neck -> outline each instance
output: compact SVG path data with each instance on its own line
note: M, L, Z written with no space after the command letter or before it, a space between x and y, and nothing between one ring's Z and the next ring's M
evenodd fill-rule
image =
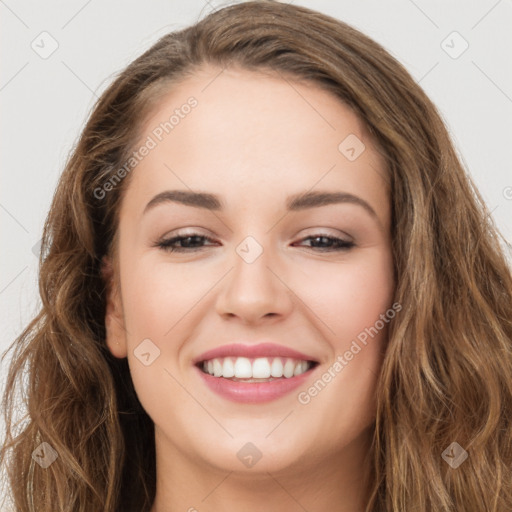
M263 505L266 510L284 510L292 512L335 510L339 512L364 512L368 494L369 461L368 457L372 431L369 429L340 452L333 452L319 460L305 460L293 466L277 471L256 471L257 465L249 471L225 471L194 459L168 443L160 430L156 428L157 478L156 496L151 512L216 512L243 507L244 512L260 512Z

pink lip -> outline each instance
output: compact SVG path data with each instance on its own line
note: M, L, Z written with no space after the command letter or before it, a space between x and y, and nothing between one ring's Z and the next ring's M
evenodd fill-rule
M255 345L246 345L239 343L222 346L209 350L193 360L193 364L216 358L229 357L245 357L249 358L266 357L285 357L309 361L313 361L318 362L313 357L289 348L272 343L262 343Z
M224 398L234 402L255 404L256 403L268 402L279 398L289 393L303 384L308 379L315 368L309 370L297 376L289 378L279 378L269 382L253 383L249 383L238 381L234 381L221 377L214 377L202 371L196 365L195 369L208 387L213 391Z
M311 369L300 375L289 378L280 378L267 382L251 383L239 381L234 381L221 377L214 377L202 371L198 363L215 358L232 357L246 357L252 359L260 357L280 357L319 362L308 355L292 349L272 343L261 343L257 345L246 345L239 343L218 347L202 354L193 361L200 376L209 388L222 397L235 402L248 403L259 403L271 401L281 397L297 388L307 380L315 368Z

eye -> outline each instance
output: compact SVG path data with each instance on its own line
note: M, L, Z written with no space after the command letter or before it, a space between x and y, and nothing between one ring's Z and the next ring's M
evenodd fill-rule
M302 242L310 240L313 245L310 245L310 247L316 249L320 252L342 251L346 251L354 247L355 243L349 240L345 240L337 237L330 236L326 234L315 234L302 239ZM320 243L320 246L316 245Z
M167 239L161 240L154 245L164 250L170 252L192 252L200 250L205 247L204 242L210 242L214 243L213 239L207 236L196 233L191 233L180 235ZM302 239L301 242L310 241L309 247L319 252L346 251L356 246L354 242L325 234L315 234Z
M196 233L191 233L189 234L176 236L169 239L164 239L156 243L155 245L164 250L170 252L185 252L196 251L204 246L202 245L202 241L214 242L212 238Z

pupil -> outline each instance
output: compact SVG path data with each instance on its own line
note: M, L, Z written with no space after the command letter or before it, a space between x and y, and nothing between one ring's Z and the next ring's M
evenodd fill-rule
M189 236L184 239L186 247L187 246L191 245L189 244L191 243L186 241L194 240L191 242L192 246L195 242L196 244L200 242L200 237L198 236ZM183 241L182 242L183 244Z

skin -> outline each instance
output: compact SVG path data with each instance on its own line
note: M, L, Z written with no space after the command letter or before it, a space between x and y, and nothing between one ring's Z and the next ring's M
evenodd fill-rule
M371 326L391 307L394 287L390 232L390 203L384 163L358 117L336 97L318 87L250 71L206 67L168 92L146 120L141 140L193 95L199 104L134 168L120 208L118 252L114 260L105 259L104 275L114 283L109 294L106 317L108 349L118 358L127 357L137 395L155 425L157 464L157 493L152 512L233 510L241 505L247 512L275 510L360 512L367 498L365 475L375 413L375 386L387 340L386 326L307 404L298 402L298 392L306 390L346 351L359 333ZM203 384L191 360L210 349L233 342L259 343L263 338L308 354L320 362L303 387L264 405L235 403L218 396ZM374 217L358 204L342 203L288 212L285 207L286 197L311 190L352 193L367 202L376 212ZM221 212L170 202L161 203L143 214L146 204L159 192L175 189L218 193L226 207ZM185 231L212 237L198 250L178 253L165 251L154 243ZM365 145L365 151L351 162L337 148L348 134L355 134ZM249 234L259 243L264 252L250 265L235 250ZM356 247L340 251L322 251L330 243L305 238L319 233L354 241ZM161 351L147 367L133 354L138 345L147 338ZM245 467L236 454L249 441L263 454L252 468Z

